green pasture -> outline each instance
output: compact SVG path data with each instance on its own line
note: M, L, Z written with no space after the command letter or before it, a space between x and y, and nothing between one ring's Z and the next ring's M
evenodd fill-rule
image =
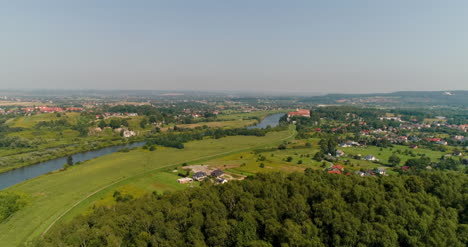
M286 112L286 110L278 111L280 110L272 110L268 111L257 111L244 113L242 112L236 112L230 113L232 112L224 113L225 112L220 113L217 117L217 119L222 120L246 120L255 117L262 119L270 115L277 113Z

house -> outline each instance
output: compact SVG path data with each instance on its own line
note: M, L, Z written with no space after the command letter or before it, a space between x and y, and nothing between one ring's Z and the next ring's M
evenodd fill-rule
M196 172L192 177L194 180L201 181L208 176L207 175L205 172Z
M418 145L414 144L411 144L410 147L410 149L418 149Z
M211 172L211 176L215 177L219 177L225 173L221 170L217 169L218 170L215 170Z
M179 181L177 182L181 184L192 183L193 181L193 179L192 178L184 177L185 178L181 178L176 181Z
M362 159L369 161L377 161L378 160L375 156L371 155L368 155L366 156Z
M337 170L332 170L327 172L330 174L342 174L341 171Z
M463 155L461 151L457 149L456 148L453 152L453 155L456 156L462 156Z
M341 150L337 150L336 152L336 156L339 157L341 157L345 155L345 152Z
M361 171L355 171L354 173L362 177L366 175L367 174Z
M386 173L386 169L383 167L378 167L380 168L376 168L374 171L378 174L381 175L385 175Z
M128 130L124 130L123 135L124 137L128 138L134 136L136 136L136 133L134 131Z
M217 183L222 184L226 183L229 181L227 179L220 177L216 179Z
M343 148L351 147L353 145L349 145L346 143L340 143L339 146Z
M455 136L454 135L453 140L460 141L466 140L465 139L465 137L463 136Z
M331 168L331 170L335 170L344 171L344 167L342 165L336 164L338 165L333 165Z
M448 142L444 140L440 140L435 143L437 144L444 145L448 145Z
M409 139L405 136L399 136L397 139L398 142L401 143L406 143L408 140Z

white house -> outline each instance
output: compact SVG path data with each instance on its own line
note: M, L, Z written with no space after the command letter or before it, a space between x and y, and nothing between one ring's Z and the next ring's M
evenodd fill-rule
M375 156L371 155L368 155L366 156L362 159L369 161L377 161L378 160Z

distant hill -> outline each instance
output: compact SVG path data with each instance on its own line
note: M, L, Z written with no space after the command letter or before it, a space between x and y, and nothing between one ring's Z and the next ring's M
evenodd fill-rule
M468 106L468 91L399 91L401 92L369 94L330 94L322 96L316 96L304 98L300 101L305 103L326 104L368 104L390 106L399 106L403 105L410 106L459 106L464 107Z

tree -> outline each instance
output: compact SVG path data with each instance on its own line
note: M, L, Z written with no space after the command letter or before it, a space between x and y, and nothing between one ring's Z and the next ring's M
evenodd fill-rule
M73 157L72 156L68 156L67 159L67 163L70 167L71 166L74 164L73 159Z
M109 128L110 127L113 129L119 128L121 126L121 122L117 119L112 119L109 124Z
M400 164L401 160L397 155L393 154L389 157L388 163L392 165L392 166L396 166Z
M128 127L129 127L129 124L127 120L125 119L123 119L120 124L123 126Z
M105 121L104 120L100 120L98 124L98 127L102 129L104 129L107 125Z
M321 151L317 152L314 156L313 159L317 161L321 161L325 158L325 154Z
M139 125L140 123L140 127L144 129L148 123L148 120L145 118L144 118L140 121Z

